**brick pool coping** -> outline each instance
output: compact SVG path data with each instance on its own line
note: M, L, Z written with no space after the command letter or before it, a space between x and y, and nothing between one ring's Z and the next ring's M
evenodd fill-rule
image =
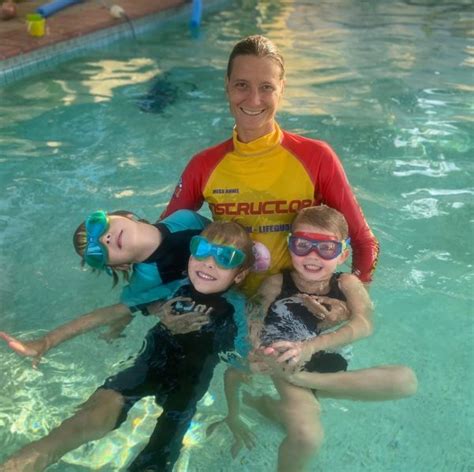
M138 32L156 27L163 18L176 17L180 12L190 15L191 7L191 0L109 0L88 0L60 11L46 19L46 35L40 38L33 37L28 34L26 24L26 15L49 1L24 0L17 3L17 17L7 21L0 21L0 86L11 83L57 64L85 49L101 46L121 38L133 35L127 20L112 17L109 10L105 5L118 5L122 7ZM202 2L207 6L221 2L215 1Z

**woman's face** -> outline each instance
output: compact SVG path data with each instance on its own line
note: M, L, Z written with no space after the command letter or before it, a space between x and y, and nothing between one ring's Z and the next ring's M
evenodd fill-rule
M226 88L231 112L235 119L238 136L242 142L249 142L273 131L274 127L274 119L284 88L284 82L281 78L282 70L276 61L268 57L259 57L252 55L241 55L234 58L230 77L226 79Z

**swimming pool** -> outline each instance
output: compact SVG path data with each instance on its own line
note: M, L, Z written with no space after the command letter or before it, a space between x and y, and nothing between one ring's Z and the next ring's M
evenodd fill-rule
M381 257L371 293L376 305L376 335L356 345L353 368L385 363L405 363L416 369L420 384L418 396L399 402L371 404L326 400L322 402L326 441L313 470L356 471L467 471L472 467L473 431L472 387L473 383L472 211L473 81L472 10L468 1L289 1L283 2L242 0L205 19L199 36L192 36L181 21L132 41L116 44L0 90L0 181L2 190L0 238L1 284L0 329L29 337L79 314L117 300L106 277L96 278L82 271L72 248L72 232L86 213L97 208L132 209L153 220L161 213L187 160L194 152L228 137L232 125L222 87L227 52L239 37L256 32L266 34L280 46L288 64L288 83L279 121L288 130L328 141L337 151L369 221L381 244ZM124 339L106 345L93 332L49 353L39 371L1 347L0 459L64 419L139 347L150 320L137 318ZM280 432L253 414L249 420L261 438L259 446L230 463L228 432L204 440L205 426L225 411L219 370L189 435L178 470L273 471ZM116 470L140 448L133 443L146 437L156 409L146 401L122 431L69 455L50 470ZM139 106L160 79L175 91L164 101L155 101L159 112L143 112Z

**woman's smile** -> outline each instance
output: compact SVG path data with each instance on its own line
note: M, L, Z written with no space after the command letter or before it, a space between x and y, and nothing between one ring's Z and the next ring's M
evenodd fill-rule
M274 120L283 90L283 81L281 77L281 67L273 60L266 57L258 57L251 55L241 55L234 59L231 75L227 80L227 91L230 109L234 117L239 138L243 142L248 142L260 138L274 130Z
M265 111L264 109L259 109L261 110L254 111L247 109L241 107L240 110L244 113L251 116L257 116Z

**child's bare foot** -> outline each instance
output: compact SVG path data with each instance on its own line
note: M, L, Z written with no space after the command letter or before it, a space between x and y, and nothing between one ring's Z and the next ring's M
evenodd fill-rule
M272 421L279 421L279 416L277 413L277 405L278 401L274 399L267 395L258 395L260 396L253 395L243 389L242 394L242 399L243 403L259 412L263 416L268 419Z

